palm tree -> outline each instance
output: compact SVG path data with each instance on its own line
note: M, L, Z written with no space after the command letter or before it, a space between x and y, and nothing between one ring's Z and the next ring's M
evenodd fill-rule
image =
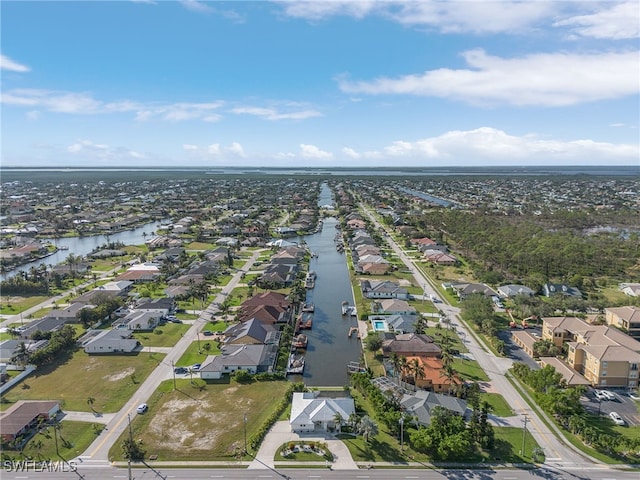
M443 365L442 372L442 376L443 376L448 380L449 386L449 394L451 394L454 382L456 378L456 372L453 367L449 364L447 365Z
M393 352L390 357L390 361L394 369L394 374L397 378L398 382L398 386L400 381L401 367L401 357L400 357L394 352Z
M370 417L366 415L360 419L356 427L357 433L361 434L366 442L369 442L370 437L377 435L378 431L378 426Z
M420 361L416 358L413 358L409 363L408 368L412 375L414 379L414 384L417 385L417 381L425 378L425 374L424 367Z
M333 417L334 424L337 431L340 432L341 428L342 425L344 420L342 416L339 412L338 413L337 411Z

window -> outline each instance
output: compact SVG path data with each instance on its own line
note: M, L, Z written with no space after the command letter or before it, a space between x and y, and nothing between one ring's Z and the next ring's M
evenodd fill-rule
M635 371L639 370L638 369L638 364L636 363L631 363L630 366L630 370Z
M602 367L605 368L609 367L608 366L608 362L607 361L603 361L602 363Z
M603 371L601 374L602 377L606 377L607 375L607 371Z
M630 372L629 374L629 378L637 378L638 374L638 372L637 372L633 371L635 372Z

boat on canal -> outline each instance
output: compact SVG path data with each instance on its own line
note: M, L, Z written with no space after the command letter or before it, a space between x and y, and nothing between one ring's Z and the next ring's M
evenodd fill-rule
M308 344L308 338L305 334L300 334L293 338L292 347L298 349L306 349Z
M289 357L289 359L286 374L302 374L304 370L305 362L303 355L297 355L292 353Z
M305 281L305 288L309 289L313 289L315 286L315 282L316 276L315 272L309 271L307 274Z
M314 312L315 308L315 305L312 303L304 303L302 306L301 311L304 312Z

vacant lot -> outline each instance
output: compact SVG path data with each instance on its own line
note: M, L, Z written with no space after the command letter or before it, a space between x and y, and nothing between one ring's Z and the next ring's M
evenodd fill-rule
M153 332L134 332L134 337L145 347L149 346L154 347L173 347L190 327L190 325L172 323L168 323L154 329Z
M21 400L63 400L63 410L78 411L92 411L87 401L90 396L94 399L93 407L95 411L106 413L115 412L120 409L162 359L165 355L144 353L134 356L90 356L79 349L71 356L52 365L39 368L31 375L14 387L4 395L5 400L12 403Z
M148 402L150 409L146 415L137 415L133 422L133 437L144 439L143 447L147 455L158 455L158 460L228 460L244 448L244 416L246 415L246 431L248 440L260 428L279 403L289 385L287 381L258 382L239 384L234 381L216 384L209 383L199 388L204 382L198 381L198 385L192 385L189 380L177 380L177 390L173 390L173 381L163 382ZM122 436L114 445L110 453L115 459L122 460Z

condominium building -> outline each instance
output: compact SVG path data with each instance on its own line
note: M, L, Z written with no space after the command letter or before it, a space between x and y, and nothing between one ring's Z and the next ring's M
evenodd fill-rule
M635 388L638 384L638 370L640 363L640 342L613 327L592 325L576 317L547 317L543 319L542 338L551 341L558 346L567 345L567 365L581 374L594 386Z
M635 306L621 306L623 307L605 308L605 319L608 325L613 325L623 330L628 333L628 335L640 341L640 308Z

